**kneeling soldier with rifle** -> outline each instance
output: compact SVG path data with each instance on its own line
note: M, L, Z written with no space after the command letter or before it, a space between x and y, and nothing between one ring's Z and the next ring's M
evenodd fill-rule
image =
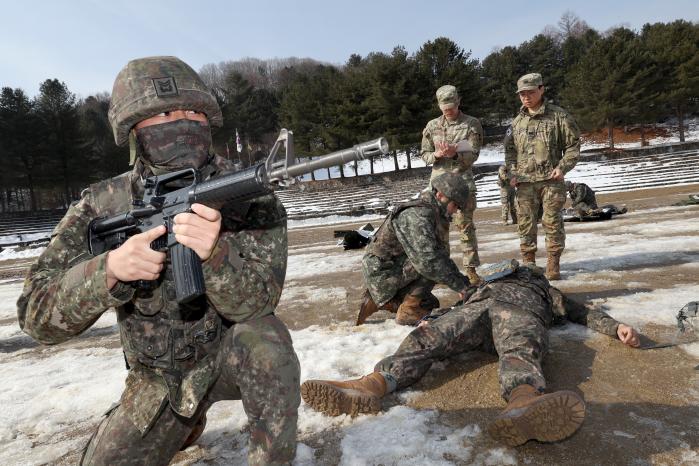
M130 61L116 78L108 116L118 145L130 144L134 171L92 185L68 211L53 233L51 242L29 271L18 305L19 326L41 344L59 344L87 330L106 310L115 307L128 374L120 402L109 410L86 447L81 465L165 465L203 432L207 409L218 400L242 399L249 422L248 464L253 465L289 464L295 457L300 368L287 327L273 314L282 292L287 262L287 223L285 210L271 188L316 168L335 165L388 151L383 138L294 166L292 134L284 129L266 162L236 173L229 162L211 153L211 126L223 124L218 102L193 69L176 57L151 57ZM278 163L274 158L282 144L286 145L286 160Z
M415 325L421 318L439 305L439 301L431 292L436 283L444 284L464 297L469 285L469 279L461 273L449 254L449 228L451 216L469 201L469 189L466 181L459 174L445 173L432 180L431 187L421 192L418 198L395 206L375 235L362 261L362 272L367 286L356 324L361 325L371 315L382 308L397 313L396 322L402 325Z
M621 340L626 346L639 347L639 336L634 329L616 321L604 312L584 306L566 297L558 290L550 286L539 267L519 267L515 260L498 265L498 274L484 275L485 285L479 287L463 304L432 312L433 320L425 320L403 340L396 352L376 364L374 372L359 379L344 381L310 380L303 383L301 390L304 401L314 409L332 416L343 414L376 413L381 410L381 398L391 392L408 387L418 381L435 362L456 354L477 350L496 352L499 356L499 376L502 396L508 401L506 408L489 424L488 431L492 437L510 446L520 445L531 439L547 442L557 441L571 436L583 422L586 406L579 395L570 391L561 391L545 394L546 382L540 365L548 345L548 328L553 324L567 319Z

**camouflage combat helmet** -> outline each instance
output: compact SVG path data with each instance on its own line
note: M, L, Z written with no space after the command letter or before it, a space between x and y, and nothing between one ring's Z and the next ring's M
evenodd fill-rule
M431 183L434 188L446 196L450 200L454 202L461 207L465 205L469 198L470 191L467 182L459 175L455 173L444 173L433 179Z
M222 116L220 108L215 98L196 72L188 65L176 57L166 56L158 56L132 60L121 70L115 79L108 116L117 145L122 146L128 141L131 128L140 121L160 113L175 110L193 110L205 113L211 125L222 126Z

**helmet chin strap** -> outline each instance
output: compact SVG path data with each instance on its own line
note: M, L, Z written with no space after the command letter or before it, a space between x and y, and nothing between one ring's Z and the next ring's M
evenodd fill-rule
M136 138L135 129L132 128L129 133L129 149L130 157L129 166L133 166L136 160L137 156L137 143Z

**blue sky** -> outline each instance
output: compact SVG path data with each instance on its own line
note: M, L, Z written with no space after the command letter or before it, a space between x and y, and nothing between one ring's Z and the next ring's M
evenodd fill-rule
M115 75L129 59L153 55L177 55L198 70L204 64L249 57L264 58L298 56L341 64L353 53L390 52L396 44L404 46L412 54L425 42L440 36L447 36L481 60L496 47L515 45L529 39L548 25L554 25L565 11L571 10L594 28L602 31L619 24L638 30L645 23L681 19L699 21L699 2L692 0L551 1L515 2L497 0L479 1L358 0L339 2L312 0L285 1L255 0L245 2L217 0L103 0L25 0L4 3L0 9L3 19L0 31L0 86L21 87L31 96L37 93L40 82L50 77L65 81L70 90L84 97L96 92L110 91Z

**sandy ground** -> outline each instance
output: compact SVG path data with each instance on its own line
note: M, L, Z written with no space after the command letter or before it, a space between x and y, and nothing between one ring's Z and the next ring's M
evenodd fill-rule
M544 362L551 389L569 389L582 394L587 402L588 415L582 427L571 439L555 444L529 443L520 448L508 449L504 458L515 458L518 464L549 465L699 465L699 361L676 347L652 350L632 350L603 335L583 336L565 329L552 331L550 353ZM354 320L363 289L359 265L363 251L341 251L332 235L334 229L347 229L358 225L349 225L290 230L290 269L278 315L291 328L297 330L316 325L327 327ZM385 408L404 402L416 409L437 410L440 422L455 428L476 424L484 431L488 422L505 405L499 394L496 357L478 353L436 365L408 396L391 395L386 399ZM667 288L677 284L697 284L695 270L681 265L699 260L699 251L688 251L682 258L669 257L667 262L646 266L621 267L584 285L567 286L565 279L556 285L578 298L593 299L626 295L645 290ZM630 211L667 206L699 191L699 185L636 191L598 197L600 203L626 204ZM476 211L479 242L483 243L481 260L485 263L518 256L515 240L511 249L488 247L489 238L516 237L516 227L501 225L499 208L487 208ZM330 428L321 434L304 437L303 442L313 448L316 464L339 465L340 436ZM118 347L118 335L99 332L74 340L72 347ZM477 435L469 464L501 464L485 457L486 453L498 447L487 435ZM676 333L673 328L650 324L642 328L645 343L670 340ZM685 209L654 210L653 217L657 222L680 220L685 216L699 214L699 206ZM0 273L5 277L20 277L29 262L24 259L0 264ZM195 448L181 453L174 459L177 464L210 464ZM53 355L61 347L36 347L19 357L41 358ZM436 293L445 306L456 300L455 293L439 288ZM0 350L7 353L14 351L19 340L9 339L0 343ZM373 315L365 330L371 332L371 325L393 316L385 312ZM70 453L51 464L75 464L78 454ZM582 231L591 225L566 223L568 232ZM293 262L296 255L318 259L318 264ZM628 220L630 225L647 223L650 219L640 217ZM601 260L603 253L590 250L589 261ZM322 259L328 253L334 262L324 271ZM595 228L604 231L612 222L598 222ZM642 287L628 288L628 282L643 283ZM567 274L565 253L562 260L564 279ZM545 262L545 254L540 250L538 261ZM74 431L71 435L80 436L86 433ZM452 231L452 242L458 240Z

